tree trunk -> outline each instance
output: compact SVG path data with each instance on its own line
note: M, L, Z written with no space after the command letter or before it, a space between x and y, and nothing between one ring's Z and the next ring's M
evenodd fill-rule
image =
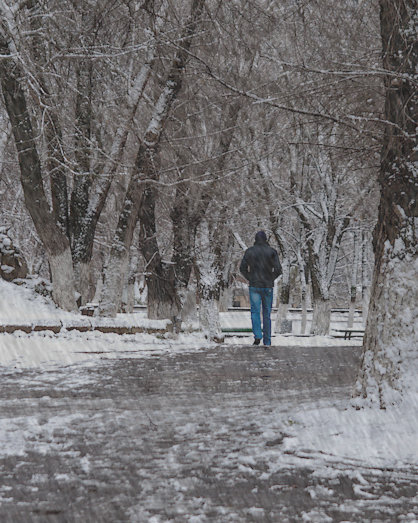
M289 307L290 289L290 261L287 257L282 259L282 278L280 284L280 292L278 308L276 320L275 331L277 333L282 333L282 325L283 321L287 319L287 315Z
M170 319L173 323L174 328L178 330L178 311L179 313L178 299L175 290L175 286L173 272L170 265L167 269L162 264L156 267L152 273L146 276L148 292L147 296L148 318L153 319Z
M330 326L331 308L329 299L325 299L319 296L315 297L314 295L313 300L313 315L311 331L311 335L328 335L329 333Z
M219 315L221 294L228 286L229 278L232 265L231 249L232 241L232 235L222 227L226 222L226 210L224 206L219 213L216 222L209 223L205 220L201 225L198 236L199 242L199 252L197 258L199 304L199 316L200 328L207 338L217 342L223 341L222 335Z
M306 330L307 322L307 310L308 288L308 276L305 264L300 251L297 254L299 272L299 276L301 288L301 306L302 310L301 315L301 327L300 334L305 334Z
M181 304L181 321L189 323L196 321L198 319L197 306L196 293L196 289L193 284L192 288L183 289L184 296L179 295L179 299Z
M418 61L417 32L414 22L416 7L414 0L380 0L381 14L381 31L383 46L383 65L385 69L397 73L385 77L386 98L384 119L386 123L381 160L380 178L381 194L377 225L374 232L374 244L375 260L370 306L363 346L362 363L353 395L357 407L364 405L376 405L383 408L401 401L408 392L417 393L417 360L416 353L418 344L417 315L417 291L418 269L416 227L417 219L416 193L417 173L414 163L416 142L414 138L415 127L418 116L417 90L413 83L414 69Z
M101 273L100 275L97 279L97 281L95 287L95 293L93 299L92 297L92 301L95 303L99 303L100 302L103 285L103 276Z
M146 261L145 274L145 278L147 285L147 293L148 315L149 319L171 319L175 328L177 327L180 306L176 290L174 272L172 264L164 264L161 258L160 252L157 240L157 235L155 219L155 187L150 183L144 191L143 202L140 211L140 232L139 239L140 249Z
M217 343L220 343L224 341L224 336L222 336L219 312L219 299L213 294L204 292L201 295L199 309L199 319L200 329L206 338Z
M363 289L362 292L362 319L363 325L367 325L367 320L369 308L370 300L370 287L369 285Z
M71 251L68 243L66 250L60 252L56 251L54 252L50 251L48 254L48 259L50 268L52 284L52 296L55 303L60 307L70 311L77 311L77 306L75 298L74 278Z
M187 189L186 184L181 183L176 186L176 194L173 208L171 212L171 219L173 226L173 253L172 260L174 268L176 289L177 294L181 311L181 317L183 321L195 313L196 300L195 293L191 296L188 287L194 262L194 249L198 219L190 215L190 209L191 203L187 194Z
M365 231L362 231L362 250L361 257L362 255L361 268L361 282L362 312L362 319L364 326L366 324L368 313L370 298L370 282L368 276L366 276L367 272L366 244L366 235Z
M206 338L212 341L218 342L222 342L224 338L221 331L220 314L220 303L221 287L218 278L211 265L201 265L200 270L198 286L199 294L199 323L200 329Z
M306 330L307 322L307 298L306 285L303 289L302 287L301 296L301 306L302 310L301 315L301 327L300 334L305 334Z
M66 163L63 152L63 142L61 128L57 112L56 100L51 96L47 78L43 72L48 61L45 38L43 37L42 24L44 17L40 3L33 0L30 4L31 14L29 18L32 35L32 45L29 51L33 52L32 59L37 66L36 80L39 85L38 95L41 101L42 115L39 115L43 123L42 128L46 144L47 152L46 162L47 178L50 182L52 205L52 211L55 221L60 224L62 229L70 239L69 218L69 206L67 182L65 168Z
M134 311L135 299L135 286L136 278L138 270L138 260L137 251L131 248L130 255L130 259L127 278L124 286L122 295L121 304L121 308L122 312L128 313L132 313Z
M68 202L68 190L66 176L64 168L65 162L61 154L62 146L62 138L60 130L57 127L57 123L54 115L49 116L51 120L46 126L46 138L48 142L48 156L47 169L49 173L53 213L56 223L60 224L61 228L70 240L70 228Z
M317 266L312 263L312 255L310 252L310 269L312 289L313 315L311 329L311 334L316 335L328 335L330 326L331 309L329 300L328 289L323 287L326 285L323 281L324 278L319 271Z
M357 294L357 279L358 269L360 250L360 244L357 230L355 230L353 234L353 262L351 275L350 290L350 299L349 312L347 324L347 328L353 328L355 310Z
M17 150L25 201L26 206L32 218L38 234L47 253L51 269L51 275L53 287L53 297L58 306L66 310L77 310L74 289L74 279L69 241L59 225L55 221L48 204L43 185L41 167L29 113L23 89L18 79L22 76L21 70L12 58L3 58L0 62L1 82L4 100L11 124ZM0 53L9 55L8 44L0 38Z
M89 301L90 293L90 264L93 246L94 232L86 237L89 239L82 244L79 239L87 233L84 221L89 205L91 187L93 180L93 175L91 168L92 95L93 87L93 63L88 60L81 60L77 69L77 92L75 108L75 156L77 167L77 173L74 179L70 204L70 228L72 239L72 246L75 275L76 289L80 293L82 306Z

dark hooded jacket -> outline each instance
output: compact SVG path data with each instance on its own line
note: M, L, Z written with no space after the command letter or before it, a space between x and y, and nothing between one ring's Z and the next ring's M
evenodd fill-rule
M275 279L282 274L282 269L278 257L277 251L270 246L267 241L257 238L254 245L246 250L240 265L240 272L249 282L250 287L270 288L273 287Z

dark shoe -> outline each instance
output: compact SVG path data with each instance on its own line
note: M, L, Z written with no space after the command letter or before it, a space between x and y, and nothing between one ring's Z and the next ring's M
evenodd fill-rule
M261 340L262 339L259 339L255 338L253 344L254 345L259 345Z

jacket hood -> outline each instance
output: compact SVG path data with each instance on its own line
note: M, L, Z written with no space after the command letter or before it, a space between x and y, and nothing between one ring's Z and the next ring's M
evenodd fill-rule
M265 232L261 230L262 231L258 231L255 236L255 244L260 244L267 243L267 237Z

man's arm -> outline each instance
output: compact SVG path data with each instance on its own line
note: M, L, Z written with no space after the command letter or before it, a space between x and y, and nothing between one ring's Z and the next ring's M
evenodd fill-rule
M248 280L250 279L250 274L248 269L249 269L247 257L247 251L246 251L240 265L240 268L239 268L242 275Z

